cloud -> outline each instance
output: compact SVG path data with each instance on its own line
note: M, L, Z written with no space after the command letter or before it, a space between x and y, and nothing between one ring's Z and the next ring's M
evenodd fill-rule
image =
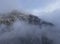
M40 7L32 10L32 13L35 14L46 13L51 13L56 10L59 9L60 9L60 5L59 7L60 3L60 1L59 0L57 1L49 4L45 7L43 8L40 8Z
M20 10L18 9L20 9L22 5L20 4L19 0L0 0L0 13L2 12L6 12L16 9Z
M53 0L0 0L0 12L4 12L15 9L22 10L28 11L26 10L30 11L32 9L38 8L38 7L42 8L47 6L47 5L56 1Z
M56 0L56 2L51 3L46 6L47 7L39 8L41 7L33 9L31 11L32 14L37 16L44 20L54 23L55 25L54 29L51 30L51 28L48 32L47 30L48 34L47 35L55 40L55 43L53 44L60 44L59 40L60 42L60 0Z
M50 28L50 29L45 29L45 28L41 29L38 26L30 25L25 23L25 22L20 22L20 21L17 21L13 24L13 26L12 26L14 28L14 30L12 30L12 32L5 32L5 33L2 33L2 35L0 36L0 40L2 40L2 39L14 38L14 37L18 37L18 36L21 37L21 36L24 37L27 36L28 33L29 35L33 35L38 37L39 36L40 37L39 35L41 35L42 33L45 34L50 38L52 39L55 40L55 44L60 44L60 39L59 38L60 38L60 0L56 0L56 1L53 0L53 2L51 2L51 0L50 1L45 0L45 2L44 2L44 0L43 1L42 0L40 0L41 1L41 3L38 3L39 0L37 1L37 0L35 0L35 2L34 3L31 1L32 3L30 4L30 1L29 1L29 4L27 0L26 1L24 1L24 4L23 1L22 2L20 2L16 0L13 0L13 1L12 0L0 0L0 12L5 12L5 11L9 11L13 9L16 9L16 8L19 9L23 7L25 9L25 7L28 8L27 10L31 13L47 21L49 21L55 24L56 27L55 27L52 29ZM5 28L5 25L3 25L0 27L0 32L2 28L4 29ZM31 8L29 9L29 7L32 7L32 9ZM36 1L37 3L35 3ZM41 5L39 6L39 4ZM43 33L44 31L45 33ZM47 3L45 4L45 3ZM33 6L35 6L33 7ZM20 0L21 1L21 0ZM27 3L26 2L27 2ZM43 3L42 2L43 2ZM26 4L25 4L26 3ZM33 4L32 4L33 3ZM37 4L38 3L38 4ZM27 4L27 5L26 5ZM35 4L36 4L36 5ZM28 5L29 5L29 6ZM32 6L31 6L32 5ZM38 6L37 6L38 5ZM21 7L20 7L21 6ZM41 6L41 7L40 7ZM30 9L31 9L31 10Z
M53 22L54 23L60 25L59 21L60 22L59 18L60 20L60 0L56 0L56 2L48 4L46 7L42 8L37 8L32 10L31 12L32 14L37 16L47 21Z

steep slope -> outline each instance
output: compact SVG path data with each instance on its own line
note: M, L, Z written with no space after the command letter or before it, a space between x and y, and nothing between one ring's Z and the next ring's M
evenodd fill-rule
M29 14L27 15L18 11L13 11L9 13L8 12L6 16L0 16L0 24L4 24L9 25L13 23L18 19L21 21L24 21L30 24L42 26L42 25L46 25L53 26L55 24L48 22L44 21L36 16L35 16L31 14Z

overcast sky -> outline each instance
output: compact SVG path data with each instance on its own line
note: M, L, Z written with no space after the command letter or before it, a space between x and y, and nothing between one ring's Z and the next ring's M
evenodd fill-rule
M40 14L44 15L48 14L52 15L54 12L54 11L58 11L60 14L60 0L0 0L0 12L4 12L16 9L21 10L27 11L31 13L36 14L38 16L42 15ZM56 13L57 12L55 12L55 13Z
M39 13L43 11L48 12L50 12L58 8L60 8L59 6L60 4L60 0L0 0L0 11L6 11L14 9L18 9L19 11L19 9L23 10L30 11L34 13L38 13L39 11Z
M0 12L4 12L16 9L21 10L27 11L37 16L39 16L43 15L43 17L47 16L46 20L47 18L48 20L48 18L54 20L52 19L56 17L57 20L57 17L56 16L60 17L59 13L60 15L60 0L0 0ZM51 17L51 16L52 16L53 17ZM50 17L50 18L49 18L49 17Z

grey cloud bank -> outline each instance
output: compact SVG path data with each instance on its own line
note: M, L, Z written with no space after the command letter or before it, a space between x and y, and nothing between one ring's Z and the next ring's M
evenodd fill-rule
M20 0L0 0L0 13L2 12L6 12L16 9L20 10L18 9L21 8L21 5L19 1Z
M20 10L18 9L23 9L41 18L44 20L51 22L53 22L54 23L56 27L52 28L54 29L48 28L49 29L43 28L41 31L38 26L30 25L23 22L17 21L15 22L13 26L12 26L15 30L11 32L2 33L1 37L0 35L0 40L4 39L13 38L18 36L21 37L26 37L27 34L33 35L38 37L39 36L40 38L40 35L37 34L41 34L45 33L49 38L54 40L54 44L60 44L60 5L59 7L60 3L60 0L32 0L34 1L30 0L28 1L26 0L0 0L0 4L1 2L0 7L0 12L5 12L16 9ZM0 30L5 27L6 26L2 26L0 29ZM24 27L24 28L23 29L23 27ZM19 31L19 29L20 29L20 30ZM32 29L33 29L33 30L32 31ZM35 32L34 33L34 31L35 31ZM21 36L19 36L19 35L20 35Z
M50 4L51 3L57 2L54 0L0 0L0 12L6 12L7 11L16 9L21 10L21 9L27 11L25 10L30 11L36 8L43 8Z

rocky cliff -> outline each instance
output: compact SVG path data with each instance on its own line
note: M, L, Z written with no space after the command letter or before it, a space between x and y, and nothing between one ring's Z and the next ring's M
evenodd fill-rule
M0 16L0 24L3 24L10 25L16 21L18 18L20 21L24 21L28 23L33 25L37 25L41 26L44 25L49 26L53 26L54 24L43 20L38 17L31 14L27 14L27 15L21 12L17 11L13 11L9 13L7 13L7 15Z

